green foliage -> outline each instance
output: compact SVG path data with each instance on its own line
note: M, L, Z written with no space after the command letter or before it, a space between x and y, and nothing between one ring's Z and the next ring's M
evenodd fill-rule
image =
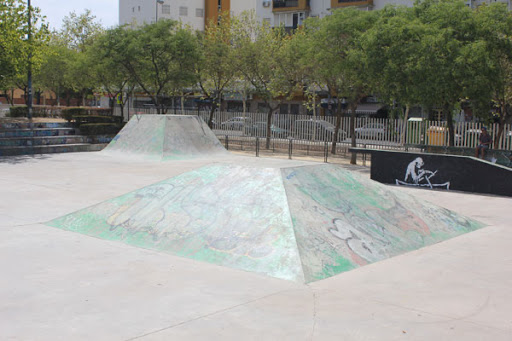
M106 123L110 123L121 124L123 120L121 116L111 116L89 115L76 115L72 117L77 127L81 127L84 124Z
M31 40L27 39L29 31L28 26L28 9L25 1L19 0L4 0L0 2L0 87L3 88L7 86L16 84L19 88L25 88L28 66L29 54L31 57L31 66L33 70L37 70L40 64L42 46L46 43L48 36L48 32L47 25L43 22L38 8L32 7L30 8L32 27L30 31L31 35Z
M122 117L118 116L111 116L111 109L101 108L92 108L72 107L61 109L62 117L69 122L74 121L78 123L82 122L93 123L118 122L122 121Z
M112 123L88 123L80 125L80 133L84 135L114 135L118 133L122 127L120 124Z
M28 107L26 106L14 106L9 108L9 112L8 117L27 117L28 115ZM34 107L32 113L33 117L46 117L47 115L45 108L42 108Z
M69 122L71 122L74 118L74 116L83 115L84 115L87 113L86 109L82 108L78 108L73 107L69 108L62 109L62 117Z
M27 117L28 113L28 108L25 106L18 106L14 107L10 107L9 110L9 117Z
M197 37L188 29L181 27L176 21L164 20L156 23L144 26L136 30L121 28L112 29L106 32L107 38L110 42L104 52L103 57L110 59L125 71L153 101L159 110L162 98L166 95L178 93L188 86L192 86L197 83L196 65L199 61L200 53Z
M75 12L71 12L68 16L64 17L62 28L58 35L60 42L71 50L82 52L86 51L94 42L94 41L103 31L101 24L96 21L96 17L92 15L90 10L86 9L83 14L76 14Z

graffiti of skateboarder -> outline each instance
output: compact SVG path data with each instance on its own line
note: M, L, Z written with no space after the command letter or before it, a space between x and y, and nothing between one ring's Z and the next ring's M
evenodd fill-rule
M423 169L424 165L424 160L420 157L418 157L411 162L410 162L407 168L405 177L404 181L396 180L396 185L405 185L427 187L431 188L436 187L444 187L447 189L449 189L450 182L448 182L441 184L432 184L430 179L435 176L438 171L432 171Z

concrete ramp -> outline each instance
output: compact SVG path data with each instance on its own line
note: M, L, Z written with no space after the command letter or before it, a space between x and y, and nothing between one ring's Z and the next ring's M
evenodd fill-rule
M105 153L135 154L150 159L164 160L183 159L198 157L210 156L218 154L226 154L227 152L213 133L205 123L198 116L164 115L141 115L139 116L134 116L104 150Z
M115 240L139 247L166 252L181 256L294 281L309 282L326 278L371 263L442 241L482 227L480 223L394 190L336 166L326 165L285 168L255 168L222 164L216 164L201 168L51 221L48 225L110 240Z

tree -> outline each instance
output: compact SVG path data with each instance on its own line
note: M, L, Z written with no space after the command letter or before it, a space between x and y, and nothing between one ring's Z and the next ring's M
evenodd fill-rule
M90 10L85 10L85 12L77 15L74 11L64 18L62 28L55 36L58 44L67 48L66 56L67 72L67 85L82 99L82 105L85 105L86 96L90 95L97 84L94 73L94 66L96 63L96 57L88 53L94 43L101 35L104 31L102 26L96 21L96 17L91 14Z
M310 37L309 51L304 62L313 64L311 76L317 84L326 86L331 95L335 95L338 101L336 127L333 136L331 153L335 153L337 139L341 123L342 113L341 103L344 98L351 113L350 133L352 146L356 147L355 120L357 107L362 98L370 93L370 86L366 64L366 57L361 44L361 36L372 27L379 14L377 11L361 11L355 8L347 8L334 11L332 15L319 20L310 21L307 25L308 33ZM357 155L353 153L351 163L355 164Z
M477 40L477 27L473 10L460 1L442 0L427 0L420 3L416 3L413 9L415 16L422 22L436 29L435 34L428 35L421 41L424 54L418 62L419 66L428 72L423 72L423 104L429 107L440 106L447 121L449 133L449 145L453 147L455 138L453 119L453 109L464 95L465 91L466 78L470 68L463 57L464 51Z
M71 67L70 63L72 51L65 46L57 39L55 39L55 35L52 36L49 43L43 50L41 62L40 72L36 73L35 76L36 81L42 88L50 91L56 94L57 105L61 106L61 100L64 95L69 105L70 96L72 91L69 68Z
M382 101L391 105L397 103L402 107L405 106L405 111L402 115L404 122L402 129L402 143L405 142L408 115L411 106L422 103L425 85L424 81L431 70L424 67L423 58L429 54L429 47L423 43L430 36L434 36L439 33L436 28L422 22L414 17L411 8L388 6L382 10L380 17L372 29L366 32L361 39L366 56L372 87Z
M245 12L234 21L233 41L235 46L236 59L238 63L238 69L243 78L252 85L254 94L262 99L268 109L267 116L267 131L266 148L270 149L271 130L273 113L278 109L280 104L284 99L289 98L300 85L289 73L292 68L284 58L288 58L287 53L291 39L286 33L282 27L272 29L268 24L259 22L255 17L254 12Z
M504 131L504 125L510 117L510 108L512 101L512 16L503 3L494 3L486 6L481 6L476 13L478 39L464 50L462 57L468 65L465 84L466 94L475 108L480 108L480 112L487 114L490 108L490 103L494 102L498 108L499 120L499 129L494 141L496 149Z
M120 107L121 114L124 118L124 108L134 87L133 81L128 73L116 61L108 52L112 47L113 40L110 39L110 30L99 36L93 43L86 53L89 60L93 61L91 69L98 91L107 93L110 99L110 105L113 110L116 100Z
M59 33L59 37L64 45L73 50L80 52L84 52L91 46L92 46L96 38L101 35L104 30L100 23L96 21L96 17L92 15L90 10L86 9L82 14L71 13L63 18L62 28Z
M38 8L31 7L31 20L32 26L30 31L31 39L28 39L29 28L28 23L28 9L24 2L20 0L5 0L0 3L0 88L5 89L11 86L17 86L26 90L27 86L26 76L28 71L29 66L36 70L40 64L41 50L47 41L48 33L47 26L44 22L41 16Z
M222 96L227 86L231 84L237 73L236 62L232 42L232 32L231 21L229 17L224 16L218 25L208 25L205 32L200 38L200 45L202 53L200 61L197 65L198 66L197 73L199 84L206 99L210 101L211 106L208 124L211 129L212 125L214 112L221 104Z
M158 113L164 113L163 100L166 95L180 91L185 87L197 84L196 66L200 56L197 38L191 31L180 26L177 22L169 20L162 20L135 30L131 30L120 27L106 32L111 42L105 55L117 64L122 66L129 75L151 99L156 107Z

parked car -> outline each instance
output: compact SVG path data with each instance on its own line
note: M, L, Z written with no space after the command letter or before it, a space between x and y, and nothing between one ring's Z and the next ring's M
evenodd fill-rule
M387 128L385 124L379 123L370 123L363 126L364 127L356 128L355 130L356 136L357 138L372 139L384 139L386 136L387 132Z
M250 125L246 125L244 128L244 134L249 136L260 137L267 137L267 122L256 122ZM271 128L271 137L278 138L287 138L292 135L291 131L283 128L278 127L272 123Z
M221 123L220 125L220 129L231 130L243 130L244 126L252 123L252 122L251 118L247 117L234 117L230 119Z
M327 121L321 120L314 120L297 120L293 125L293 136L298 139L301 139L313 141L332 141L332 136L335 130L335 126ZM340 142L347 138L347 133L340 129L338 133L337 141Z

